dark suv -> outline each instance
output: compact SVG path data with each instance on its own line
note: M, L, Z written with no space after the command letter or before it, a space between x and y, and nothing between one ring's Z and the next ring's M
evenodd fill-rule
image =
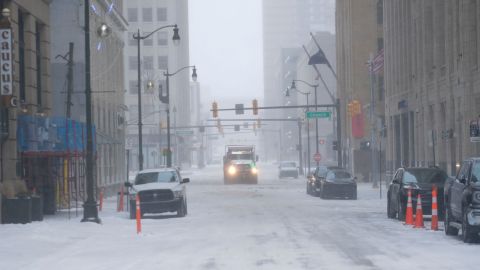
M390 184L387 195L387 214L389 218L397 218L400 220L405 220L406 209L408 197L408 190L411 190L412 194L412 206L415 213L418 195L421 195L423 213L428 215L431 214L432 202L432 189L435 184L437 188L438 216L441 221L443 218L443 193L444 185L448 178L448 175L442 170L436 167L426 168L416 167L418 168L399 168L396 172L392 181Z
M448 235L457 235L460 229L462 229L462 237L464 242L476 242L480 240L479 234L480 230L480 158L472 158L464 161L455 179L450 179L445 186L445 193L444 197L445 201L445 233Z

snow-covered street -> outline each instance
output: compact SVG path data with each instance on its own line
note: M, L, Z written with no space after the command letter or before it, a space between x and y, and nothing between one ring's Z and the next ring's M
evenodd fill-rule
M277 179L276 167L272 165L260 165L259 185L223 185L220 165L182 175L192 179L187 189L188 199L188 215L184 218L177 218L172 215L148 216L142 220L142 234L136 235L134 220L129 220L127 212L116 213L116 198L108 198L101 213L102 225L91 223L80 223L81 215L68 219L65 213L46 217L44 221L23 225L0 225L0 269L85 269L94 270L129 269L136 270L161 269L394 269L474 269L478 262L479 244L465 244L457 237L446 237L443 231L433 232L426 229L414 229L395 220L387 220L385 199L378 199L378 189L372 189L371 184L360 184L358 190L358 200L325 200L305 194L305 179Z

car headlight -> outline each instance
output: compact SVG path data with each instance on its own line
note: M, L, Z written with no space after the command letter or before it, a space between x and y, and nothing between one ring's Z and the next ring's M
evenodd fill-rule
M228 171L229 174L232 175L236 174L237 172L237 171L236 167L232 165L233 166L229 166Z
M472 197L472 199L473 203L478 204L480 204L480 191L475 191L477 192L473 192Z
M256 167L252 167L251 171L253 175L254 174L257 174L258 173L258 169Z
M177 198L182 197L183 193L182 195L182 190L175 190L174 192L174 196Z

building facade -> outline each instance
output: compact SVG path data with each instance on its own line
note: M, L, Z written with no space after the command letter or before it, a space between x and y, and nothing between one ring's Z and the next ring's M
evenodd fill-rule
M141 1L125 1L124 10L129 26L128 33L125 34L125 56L126 62L124 74L125 84L127 88L125 103L128 107L127 124L127 147L130 151L130 168L138 171L138 139L139 129L137 124L139 119L138 110L137 41L133 37L139 30L141 35L145 36L163 26L177 24L181 40L179 45L175 46L172 41L173 32L171 28L167 28L155 33L151 37L140 42L141 49L142 111L142 121L144 168L150 168L165 164L165 158L163 150L167 148L166 123L166 105L161 103L159 99L159 91L165 92L165 79L164 72L172 73L181 68L189 65L188 0L145 0ZM190 82L191 71L185 70L170 78L170 103L171 127L189 125L191 121ZM182 163L191 163L191 145L183 144L177 146L172 144L173 154L173 160ZM176 138L176 132L172 130L172 143L179 142L183 138Z
M367 180L372 179L370 172L375 170L371 167L379 160L376 156L381 152L379 147L381 138L378 134L377 125L382 125L384 117L384 97L383 76L381 72L377 74L370 73L368 62L380 53L383 48L383 0L367 0L363 1L347 0L336 0L336 19L337 69L338 87L337 96L340 100L341 112L343 157L345 165L356 173L359 179ZM360 110L356 117L349 113L348 106L354 101L360 102Z
M479 60L480 2L473 0L450 1L446 0L424 1L385 1L385 51L386 113L388 146L387 153L388 169L393 170L401 166L427 166L436 165L444 169L450 174L455 174L457 166L467 157L476 156L480 153L480 145L469 138L469 126L471 121L477 122L480 114L480 85Z
M264 67L264 106L271 106L280 105L283 99L282 92L283 82L281 78L283 68L281 64L284 59L285 53L282 49L299 48L308 41L310 32L323 31L328 31L333 32L333 24L334 20L332 12L334 9L334 1L289 0L265 0L263 3L263 45ZM268 147L268 153L276 153L271 155L272 159L280 156L279 150L280 140L264 137L265 147ZM266 118L274 118L277 111L266 111L261 113ZM272 124L272 128L280 129L280 125L276 124Z
M112 7L108 2L101 0L91 1L90 16L90 29L97 29L101 23L106 23L112 30L110 36L101 39L94 30L90 36L91 60L92 118L96 128L96 151L97 157L96 170L97 186L102 187L116 188L126 180L125 161L125 115L124 96L125 88L123 78L124 65L123 56L124 41L123 36L127 28L127 24L122 14L122 7L123 1L116 1ZM51 12L58 15L51 18L51 31L52 41L51 54L56 56L51 62L53 83L54 101L56 105L53 109L53 115L64 117L85 123L85 45L83 28L84 22L84 0L54 0L51 5ZM69 91L68 65L69 61L68 55L71 42L73 46L72 69L71 88ZM70 106L70 116L66 108Z

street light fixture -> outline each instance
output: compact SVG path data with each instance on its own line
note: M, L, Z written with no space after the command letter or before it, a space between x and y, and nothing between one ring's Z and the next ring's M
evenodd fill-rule
M300 82L305 84L306 85L311 87L314 88L315 101L315 105L318 105L317 92L318 84L311 84L305 81L301 80L292 80L291 89L296 90L298 91L296 87L296 82ZM315 127L315 132L316 144L315 142L316 148L316 154L319 154L319 143L318 124L318 118L315 118L315 123L316 129ZM319 161L316 161L316 165L318 168L319 164ZM312 157L308 156L309 160L308 164L310 164L310 158ZM315 107L315 111L317 111L317 107Z
M170 102L169 77L173 76L186 69L192 68L193 69L192 74L192 79L193 81L197 81L197 76L196 67L194 66L185 66L172 73L168 73L168 68L164 75L166 78L166 95L163 95L163 93L160 93L160 100L167 105L166 114L167 112L167 167L171 167L172 165L171 144L170 121Z
M310 136L310 129L309 120L307 117L307 155L308 159L306 160L308 169L307 174L311 172L310 161ZM291 89L305 96L306 96L307 107L309 104L309 94L310 96L311 92L303 92L297 89L295 83L295 81L292 81L292 86L295 86L292 88L287 88L285 92L285 96L288 97L290 97L290 92L289 90ZM306 110L308 111L308 106ZM303 167L302 170L303 172Z
M138 87L138 119L139 147L139 153L138 158L139 166L139 170L143 170L143 153L142 130L142 122L141 115L142 111L141 92L141 66L140 41L148 38L157 32L163 29L168 28L173 28L173 35L172 39L175 46L178 46L180 42L179 30L176 23L173 25L168 25L158 28L152 32L145 36L140 36L140 29L138 29L137 33L133 35L133 39L137 40L137 55Z

